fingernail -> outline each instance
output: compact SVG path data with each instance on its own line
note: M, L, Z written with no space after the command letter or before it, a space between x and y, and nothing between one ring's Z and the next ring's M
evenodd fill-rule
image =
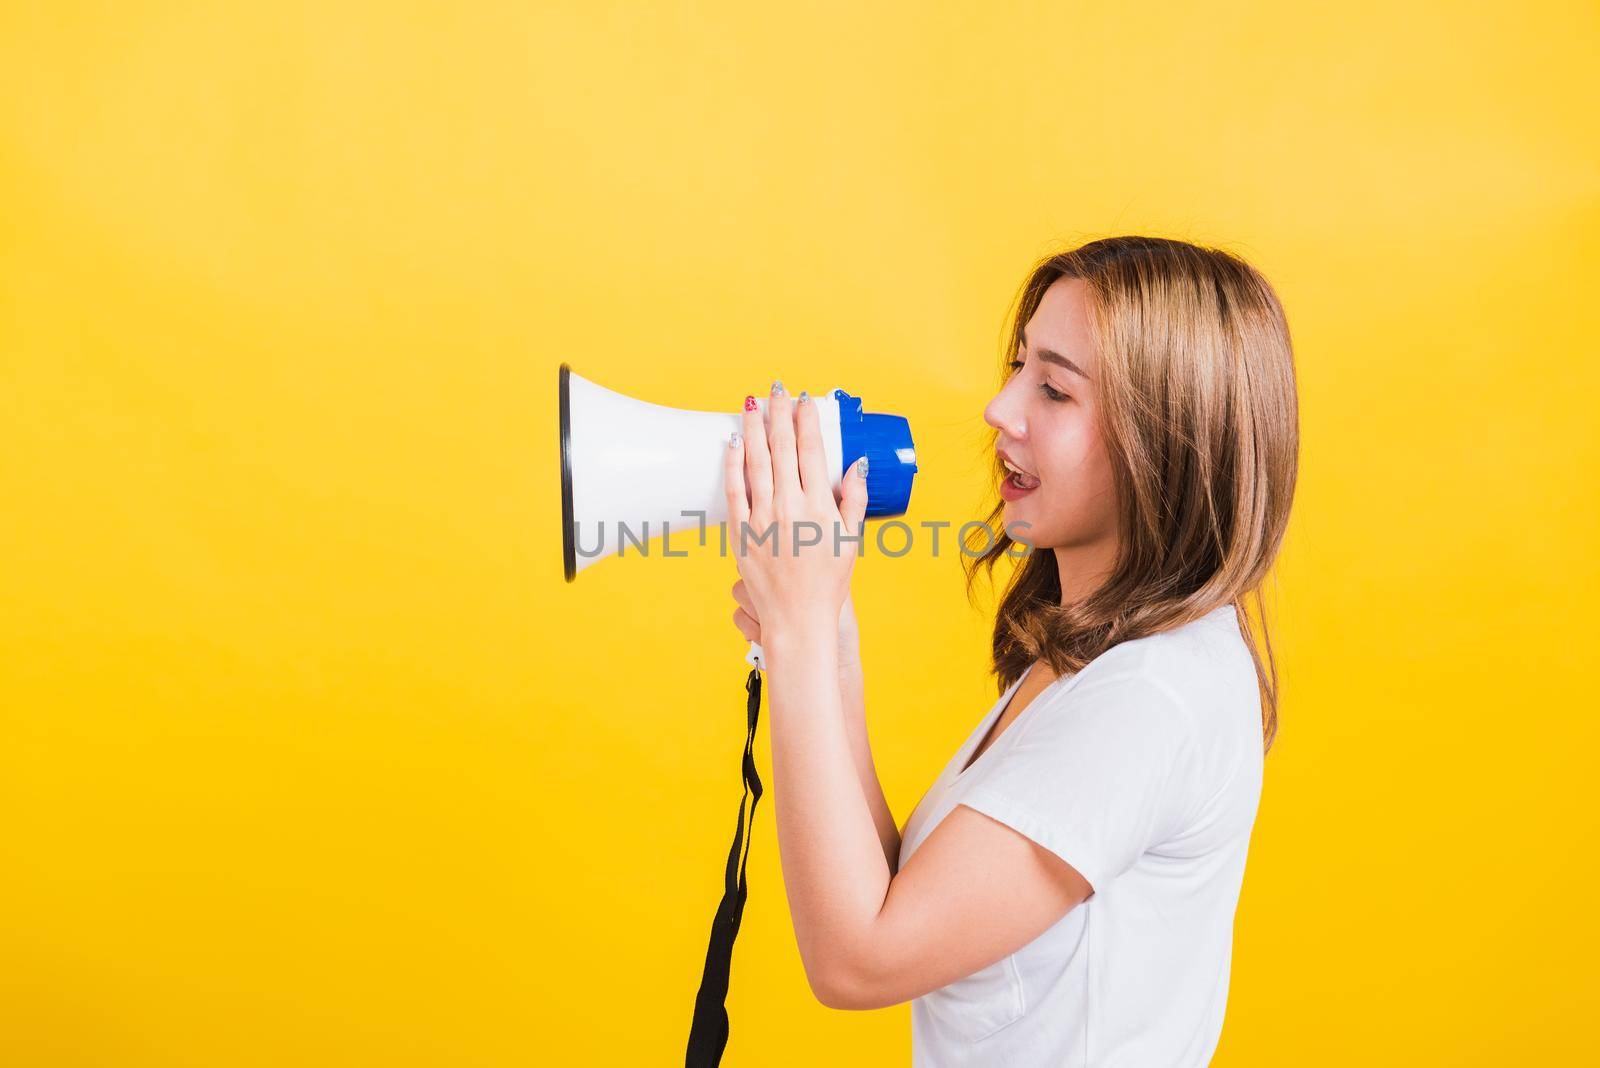
M734 431L729 435L728 442L729 449L737 448L743 438L738 431Z
M775 380L772 385L771 389L771 393L776 396L784 395L784 387L781 380Z
M797 399L797 403L806 403L809 399L809 394L807 390L802 390Z
M757 403L753 395L746 395L744 402L744 411L753 411L757 410Z
M863 455L858 464L859 477L865 480L868 473L868 458Z

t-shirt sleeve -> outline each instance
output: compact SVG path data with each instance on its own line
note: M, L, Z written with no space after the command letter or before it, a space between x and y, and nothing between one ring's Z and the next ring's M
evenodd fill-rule
M1027 708L1012 728L1020 731L1018 738L959 801L1007 825L1064 859L1098 891L1104 890L1148 849L1179 831L1198 789L1193 721L1185 704L1169 687L1143 674L1122 673L1106 677L1086 678L1038 708Z

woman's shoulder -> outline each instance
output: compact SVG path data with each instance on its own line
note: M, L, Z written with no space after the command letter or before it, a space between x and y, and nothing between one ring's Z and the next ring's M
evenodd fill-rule
M1078 674L1078 689L1096 690L1115 686L1160 691L1192 717L1220 707L1235 707L1242 699L1254 704L1260 697L1253 659L1244 638L1235 607L1230 602L1193 621L1151 635L1119 643L1089 663Z
M1059 713L1072 719L1079 709L1094 709L1112 715L1147 737L1164 736L1183 765L1193 770L1188 779L1196 793L1193 808L1197 813L1204 798L1245 811L1259 789L1262 759L1261 693L1254 660L1244 638L1235 609L1230 603L1189 623L1112 647L1077 674L1074 685L1059 695Z

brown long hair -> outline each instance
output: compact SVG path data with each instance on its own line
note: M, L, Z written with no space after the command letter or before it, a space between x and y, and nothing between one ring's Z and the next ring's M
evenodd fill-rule
M1114 570L1092 595L1063 607L1055 553L1029 549L1012 575L997 611L993 635L993 669L1002 692L1035 660L1045 661L1057 675L1075 672L1114 645L1186 624L1225 604L1233 604L1260 681L1264 751L1276 735L1279 687L1262 592L1283 539L1297 477L1298 419L1292 347L1281 303L1261 273L1231 253L1171 239L1127 236L1098 240L1044 258L1028 273L1008 321L1001 373L1022 344L1022 332L1050 285L1063 276L1085 283L1091 328L1100 358L1099 391L1101 426L1117 485L1120 542ZM980 574L989 575L1017 542L996 527L1005 507L997 498L987 518L986 551L964 553L969 598ZM996 456L995 483L1006 474ZM1254 602L1255 622L1245 607Z

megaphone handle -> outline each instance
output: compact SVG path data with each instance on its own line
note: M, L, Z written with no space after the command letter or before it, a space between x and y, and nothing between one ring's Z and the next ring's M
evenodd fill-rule
M751 641L749 650L745 659L749 665L758 670L764 670L764 655L761 647L757 642Z

